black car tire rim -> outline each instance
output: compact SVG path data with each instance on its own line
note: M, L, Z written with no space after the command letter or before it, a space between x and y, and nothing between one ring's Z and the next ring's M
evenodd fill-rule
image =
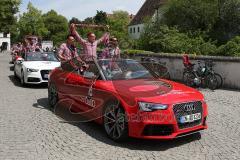
M51 84L49 87L48 92L48 100L51 107L53 107L57 104L58 100L58 96L57 91L54 85Z
M127 126L125 113L123 109L117 105L116 104L112 104L108 106L107 106L105 110L104 117L104 127L107 134L111 139L115 140L119 140L124 137L126 136L127 130Z

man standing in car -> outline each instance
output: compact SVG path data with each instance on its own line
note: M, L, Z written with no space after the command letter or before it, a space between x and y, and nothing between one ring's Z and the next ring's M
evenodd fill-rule
M76 39L83 48L83 55L85 55L89 58L97 58L97 48L98 44L106 42L109 38L109 34L108 32L103 35L100 39L96 40L96 38L95 34L91 32L87 34L87 38L89 38L86 40L81 37L76 30L76 26L75 24L71 24L71 29L70 27L71 33ZM109 29L108 25L107 28L108 29Z
M120 57L120 50L118 46L118 41L116 37L111 37L108 45L103 51L100 57L104 59L108 59L110 58L115 59L119 59Z
M77 50L74 44L75 40L73 36L74 35L69 35L68 34L66 43L63 43L60 47L59 51L58 52L58 56L61 62L61 65L63 69L73 71L71 70L79 69L79 65L80 66L86 65L85 64L78 55L77 52Z

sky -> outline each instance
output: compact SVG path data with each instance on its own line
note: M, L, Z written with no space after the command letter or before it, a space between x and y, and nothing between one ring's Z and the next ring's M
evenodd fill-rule
M95 15L97 10L102 10L108 13L112 13L112 11L118 10L122 10L127 11L131 14L136 14L145 1L146 0L22 0L22 3L20 7L20 14L21 14L27 10L27 5L29 1L37 8L41 10L45 13L50 10L52 9L56 11L70 20L73 16L81 20L83 20L88 17L91 17Z

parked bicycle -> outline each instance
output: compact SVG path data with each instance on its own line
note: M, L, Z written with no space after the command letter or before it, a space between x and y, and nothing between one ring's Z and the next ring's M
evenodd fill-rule
M157 77L165 79L170 79L170 74L167 67L166 66L166 62L162 62L158 59L150 57L142 57L141 60L141 64L148 69L154 73Z
M211 60L210 62L209 60L204 62L204 65L201 65L201 61L198 61L198 68L195 70L194 68L195 64L193 64L189 61L189 57L186 55L183 56L183 61L185 68L184 67L183 78L183 82L187 85L192 87L196 86L197 87L203 87L203 88L207 87L213 90L222 87L223 81L223 80L220 74L216 73L215 72L213 68L214 64Z

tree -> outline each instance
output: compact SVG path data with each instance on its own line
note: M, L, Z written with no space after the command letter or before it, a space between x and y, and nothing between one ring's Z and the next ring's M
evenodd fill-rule
M219 0L219 17L210 34L211 34L212 37L216 39L221 43L219 44L225 43L236 36L240 35L240 0Z
M107 24L107 16L106 12L100 11L97 10L97 14L95 15L93 19L95 23L96 24L100 24L104 25Z
M124 11L113 11L113 13L112 15L108 17L108 25L110 26L110 30L111 34L112 35L118 38L120 43L120 47L125 49L131 47L132 42L130 40L128 36L128 25L130 21L130 18L128 12Z
M81 23L81 22L78 18L74 17L72 17L72 18L69 22L69 24L75 23L76 24Z
M11 30L12 24L13 26L16 22L16 19L15 14L18 12L20 3L22 1L18 0L1 0L0 3L0 32L5 32L7 33L11 31L10 28Z
M59 44L64 40L65 40L68 33L68 23L67 19L63 16L62 15L58 15L56 11L52 10L42 15L44 24L48 31L48 33L44 38L48 40L52 40L55 44Z
M42 37L46 36L48 33L48 31L46 27L45 26L43 18L40 10L39 10L32 5L33 4L29 2L28 7L28 11L22 15L20 15L20 17L18 25L20 33L20 38L22 38L26 35L36 35Z
M211 30L215 23L216 23L218 16L218 0L210 0L212 1L206 0L172 0L168 2L167 7L168 8L164 14L164 23L168 25L169 26L178 26L178 27L181 31L185 31L192 30L190 31L198 30L207 31Z
M92 17L87 17L83 22L83 23L88 24L94 24L94 18Z

